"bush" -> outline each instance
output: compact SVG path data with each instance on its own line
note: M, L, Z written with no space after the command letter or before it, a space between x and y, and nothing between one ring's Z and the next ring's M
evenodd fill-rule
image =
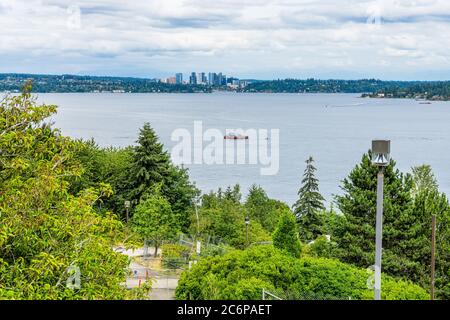
M290 210L286 210L283 214L274 232L272 239L275 247L294 257L300 257L302 249L297 230L297 225L294 216Z
M332 242L328 241L328 239L324 236L319 236L315 241L307 246L306 245L306 250L304 251L305 255L306 253L314 257L332 258L336 255L334 253L336 249L336 244Z
M257 246L244 251L234 250L222 256L209 257L201 260L189 271L185 271L181 276L176 291L176 298L197 300L210 299L251 299L258 300L262 298L262 288L274 293L284 299L342 299L373 299L373 290L367 288L367 280L369 276L366 270L351 266L332 259L305 257L298 259L285 254L272 246ZM428 295L425 290L418 286L408 282L398 281L386 276L383 280L382 299L427 299Z

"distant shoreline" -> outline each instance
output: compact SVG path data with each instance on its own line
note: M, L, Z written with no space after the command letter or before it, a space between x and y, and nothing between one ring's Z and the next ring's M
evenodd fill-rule
M34 93L203 93L224 92L247 93L284 93L297 94L306 93L310 94L333 93L341 93L358 94L362 97L379 98L403 98L430 101L450 101L450 81L386 81L374 79L345 80L333 79L324 80L316 79L302 79L256 80L245 80L245 85L239 87L233 83L232 78L226 78L226 85L192 84L181 83L177 84L162 82L156 79L121 77L78 76L74 75L38 75L30 74L0 73L0 92L6 92L19 93L26 82L32 81Z

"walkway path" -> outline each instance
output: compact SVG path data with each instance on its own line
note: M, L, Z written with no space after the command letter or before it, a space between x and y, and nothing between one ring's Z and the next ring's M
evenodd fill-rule
M150 293L151 299L158 300L175 300L175 290L178 284L178 275L168 275L163 272L151 269L133 260L130 264L130 268L133 274L126 281L127 288L131 288L138 287L140 283L145 281L146 277L150 277L153 281L152 289ZM120 252L132 258L142 257L145 249L141 248L130 250L124 250L116 247L116 251ZM155 248L149 248L149 253L153 252Z

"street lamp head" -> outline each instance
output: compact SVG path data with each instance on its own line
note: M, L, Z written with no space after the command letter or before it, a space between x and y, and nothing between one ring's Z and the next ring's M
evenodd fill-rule
M245 223L247 226L250 222L250 220L248 216L245 218Z
M373 140L372 143L372 164L376 166L383 167L388 166L390 159L390 140Z
M131 205L130 201L125 201L124 204L125 208L128 209L130 208L130 203Z

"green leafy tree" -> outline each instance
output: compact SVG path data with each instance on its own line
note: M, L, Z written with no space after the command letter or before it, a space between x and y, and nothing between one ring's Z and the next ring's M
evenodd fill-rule
M172 211L178 215L181 223L182 232L187 232L190 220L190 214L192 213L195 199L199 196L200 192L193 183L191 183L189 179L188 170L184 168L180 168L173 165L169 165L168 174L166 177L162 186L162 194L164 195L171 205Z
M191 212L190 234L198 234L206 241L221 242L234 247L243 248L246 246L246 233L245 218L247 214L246 209L242 204L237 201L240 197L239 189L235 186L234 191L230 188L227 188L228 192L222 192L220 188L217 192L211 192L202 196L201 206L198 207L198 212ZM250 219L249 230L249 242L252 243L266 241L270 240L270 235L261 225L258 220Z
M418 262L421 267L413 274L411 274L410 279L428 288L430 283L431 239L431 223L432 215L436 215L437 224L436 237L436 268L435 279L436 297L443 299L450 299L450 240L448 236L450 233L450 205L445 194L441 194L436 190L424 189L414 197L414 208L413 212L416 219L413 227L419 230L415 238L409 240L414 249L411 253L411 258Z
M262 187L256 185L252 185L249 190L247 198L245 202L245 207L249 216L251 220L257 220L268 232L272 233L275 229L280 217L280 213L284 210L289 209L289 207L283 203L269 198L266 193Z
M83 170L80 176L67 178L70 184L70 192L75 195L84 189L92 187L96 188L103 183L107 183L111 186L113 194L107 198L100 199L96 206L97 211L112 210L125 221L125 213L124 202L128 199L127 192L127 185L128 175L130 171L130 165L132 162L133 149L131 147L121 148L107 147L109 148L101 148L92 140L85 141L79 140L76 147L75 156L82 164Z
M286 253L295 257L300 257L301 251L301 244L298 235L297 227L294 215L289 211L285 211L279 222L277 227L272 237L274 246L286 252Z
M412 191L414 196L424 191L438 191L438 184L435 177L433 173L430 165L423 165L417 166L412 168L413 183L413 189Z
M326 236L320 236L312 243L307 246L307 250L305 250L313 256L327 258L334 258L335 255L334 252L336 245L335 243L328 240Z
M145 196L141 203L137 206L131 221L133 230L145 239L150 240L154 243L155 249L154 255L157 256L158 249L164 240L172 240L180 230L180 225L177 215L172 212L170 204L160 193L158 187L155 187L151 194Z
M66 137L46 123L46 119L56 112L56 107L49 105L38 105L31 95L31 86L26 86L22 95L6 96L0 103L0 294L0 298L9 299L118 299L135 298L138 292L134 290L128 291L122 284L126 279L129 262L128 258L112 249L115 244L121 240L121 224L111 213L97 214L92 207L100 198L111 193L110 188L102 183L97 190L92 188L81 190L76 196L70 193L67 177L80 175L83 170L75 156L77 143ZM71 276L75 277L76 286L70 286Z
M322 211L326 209L323 204L324 199L319 192L318 180L315 176L316 169L313 164L315 162L311 156L306 161L306 169L305 169L302 181L302 185L298 192L299 198L293 207L296 218L299 226L300 236L303 241L310 241L315 239L322 234L323 224L320 213Z

